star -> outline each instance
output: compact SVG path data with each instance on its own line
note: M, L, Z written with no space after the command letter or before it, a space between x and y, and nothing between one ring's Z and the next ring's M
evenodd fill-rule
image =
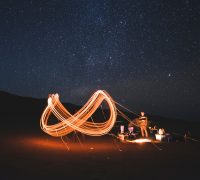
M76 104L80 104L80 95L84 88L87 88L87 93L92 92L98 87L105 87L106 90L117 99L124 98L126 105L138 109L143 108L149 110L149 113L157 113L152 111L151 107L148 103L147 99L153 97L160 107L159 114L169 116L175 116L182 118L186 118L190 113L198 118L198 109L192 108L185 102L195 103L199 103L199 90L200 73L199 69L200 65L199 58L199 38L198 34L200 25L199 6L199 1L194 1L186 0L185 3L166 1L161 2L137 3L131 0L121 1L81 1L78 3L74 1L67 2L63 1L59 3L46 1L39 3L32 1L23 0L16 4L14 1L1 0L4 5L0 11L1 22L0 45L1 54L0 59L0 90L11 90L11 92L19 92L21 96L42 97L46 96L37 89L44 89L43 92L47 92L53 89L59 88L61 94L63 93L67 100ZM170 104L170 98L175 98L175 104ZM183 112L184 107L188 108L189 113ZM174 114L173 110L177 107L181 107ZM176 97L177 89L182 89ZM186 97L184 92L188 92ZM172 108L168 108L169 103ZM187 81L188 86L184 85ZM166 93L162 93L164 89Z

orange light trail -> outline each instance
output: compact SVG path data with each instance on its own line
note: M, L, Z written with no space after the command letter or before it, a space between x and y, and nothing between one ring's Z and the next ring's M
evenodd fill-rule
M48 99L48 104L44 111L43 112L40 121L40 125L42 130L48 134L55 137L61 137L70 133L75 130L87 135L94 136L100 136L106 134L111 130L115 123L116 122L117 112L114 100L113 100L107 92L103 90L97 90L91 97L81 109L73 115L63 106L59 99L59 95L57 94L52 94ZM96 111L103 101L106 101L109 107L110 111L110 116L108 120L104 122L98 123L86 121L94 114L95 110ZM59 121L57 124L49 125L48 122L49 118L52 112Z

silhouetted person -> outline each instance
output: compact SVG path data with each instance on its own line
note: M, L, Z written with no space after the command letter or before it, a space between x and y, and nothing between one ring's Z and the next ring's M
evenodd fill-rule
M141 116L139 117L140 123L139 122L140 126L141 132L142 137L148 137L147 127L148 123L148 120L146 116L144 116L144 112L141 112Z

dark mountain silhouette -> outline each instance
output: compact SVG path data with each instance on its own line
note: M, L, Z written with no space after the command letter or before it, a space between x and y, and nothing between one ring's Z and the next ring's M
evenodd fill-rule
M47 99L40 99L15 95L2 91L0 91L1 107L0 105L1 123L1 127L2 131L7 132L24 132L41 133L40 124L40 118L43 111L47 104ZM163 117L149 114L147 114L150 121L150 126L156 125L159 127L164 127L167 131L180 133L183 134L185 130L190 130L197 137L199 133L198 131L200 127L200 123L196 122L192 122ZM103 109L104 117L102 113L102 109L98 109L93 116L93 119L98 122L105 118L109 116L109 110ZM125 125L126 128L129 122L118 115L117 121L112 131L113 133L117 133L121 124ZM64 105L71 113L75 113L75 112L82 107L80 106L69 103L64 103ZM132 119L136 118L136 116L127 112L123 111L126 115Z
M31 132L36 133L41 131L40 128L40 123L39 125L41 115L47 104L47 99L39 99L28 97L24 97L16 95L11 94L6 92L0 91L1 106L0 111L1 116L2 120L1 123L2 123L1 127L3 131L8 132L20 132L18 131L27 132ZM79 108L78 106L68 103L64 105L67 106L70 111L72 111Z
M25 97L14 95L0 91L0 97L1 101L0 114L1 125L0 126L2 134L0 140L1 147L0 156L1 161L0 166L0 179L12 179L16 178L23 179L39 179L63 179L65 178L72 179L128 179L132 178L147 179L150 177L160 179L185 179L199 179L199 167L198 163L200 158L199 153L199 143L191 141L186 143L181 139L176 138L176 141L156 144L150 143L140 144L122 143L111 136L95 137L86 136L84 139L79 133L82 143L82 145L72 136L76 133L71 133L68 137L63 137L64 141L60 139L49 136L40 129L40 118L43 111L47 104L47 99L40 99ZM175 131L182 134L185 128L189 128L193 136L199 138L199 124L197 123L171 119L147 114L151 125L155 124L159 127L164 127L167 131L171 132ZM118 134L120 124L124 124L127 130L128 122L118 116L117 121L111 132ZM67 103L63 103L68 110L73 113L82 107ZM98 109L94 116L95 121L100 121L102 118L102 110ZM123 112L132 119L136 118L132 113ZM105 116L109 116L109 111L104 109ZM66 150L66 141L70 147L70 151Z

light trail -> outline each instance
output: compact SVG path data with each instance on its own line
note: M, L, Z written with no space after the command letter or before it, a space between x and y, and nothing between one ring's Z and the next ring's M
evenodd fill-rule
M87 135L94 136L100 136L106 134L111 130L114 125L116 121L117 115L117 111L114 100L113 100L107 92L103 90L97 90L91 97L82 108L73 115L63 106L59 99L59 95L57 94L52 94L48 99L48 104L44 111L43 112L40 121L40 125L42 130L48 134L55 137L61 137L70 133L75 130ZM104 122L99 123L91 122L87 121L95 112L104 100L105 101L106 101L110 110L110 116L108 120ZM48 124L49 118L52 112L59 121L57 124L50 125Z

